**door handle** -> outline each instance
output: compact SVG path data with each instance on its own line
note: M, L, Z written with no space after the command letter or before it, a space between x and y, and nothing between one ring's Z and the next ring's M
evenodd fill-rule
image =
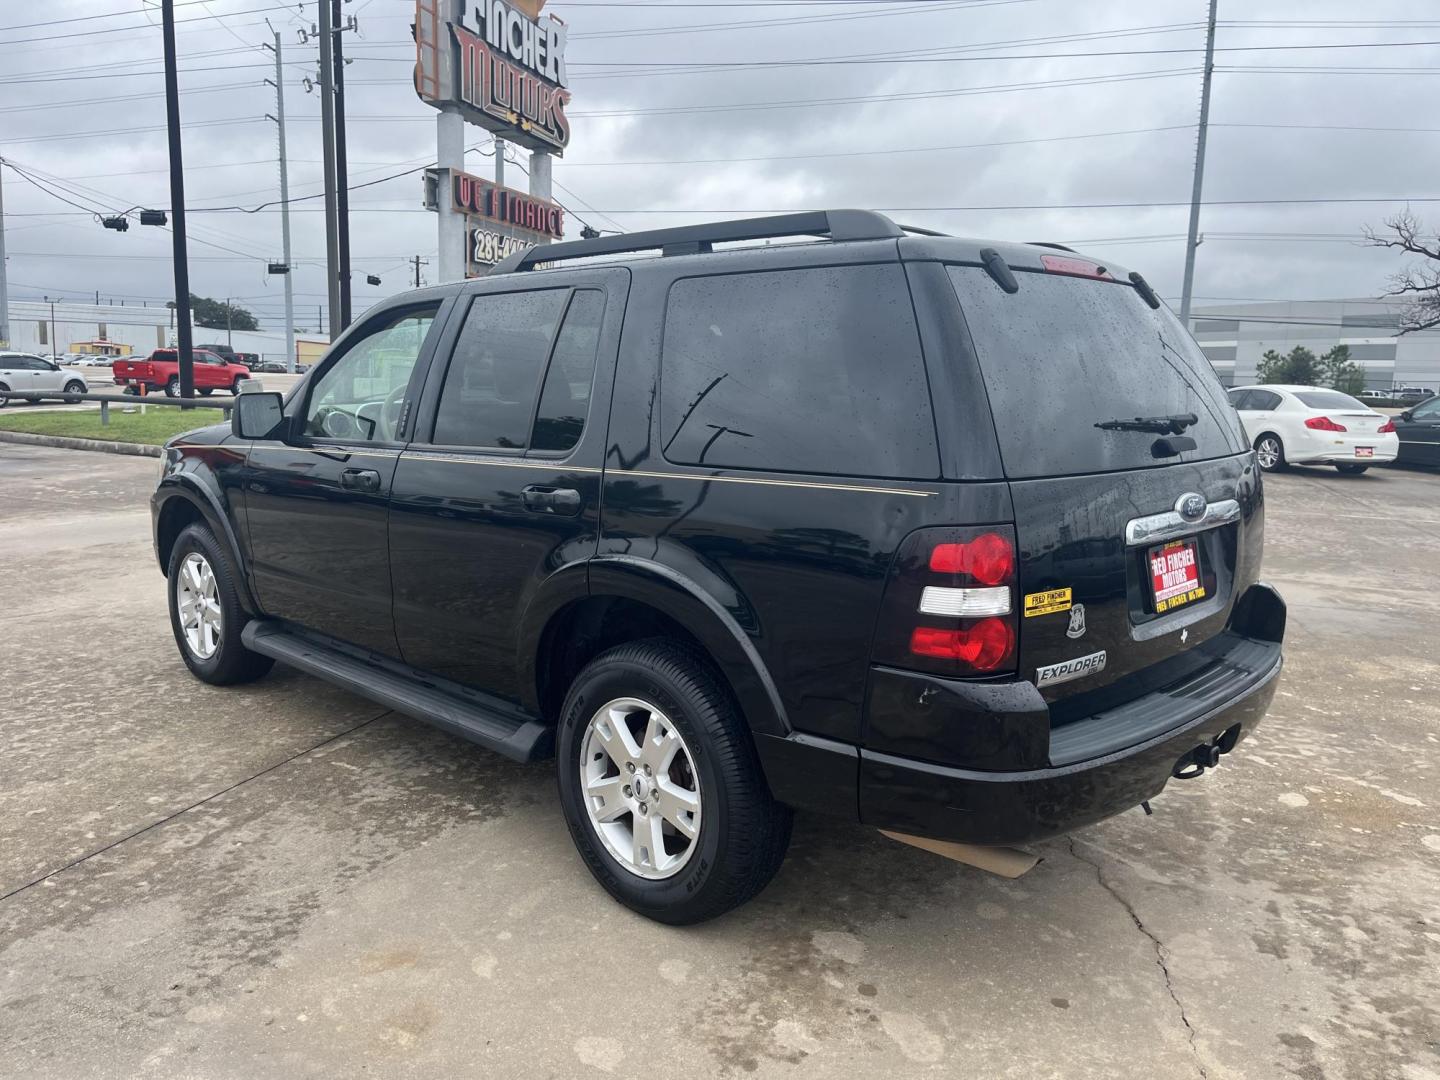
M380 474L376 470L368 469L346 469L341 472L340 480L341 486L348 489L374 493L379 491L381 486Z
M526 509L533 512L553 514L561 516L577 516L582 508L582 497L578 490L532 485L522 489L522 499Z

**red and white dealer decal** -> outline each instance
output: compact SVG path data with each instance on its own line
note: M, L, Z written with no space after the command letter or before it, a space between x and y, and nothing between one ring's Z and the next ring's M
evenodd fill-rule
M1207 594L1200 580L1197 543L1192 539L1176 541L1151 549L1149 555L1155 610L1160 613L1203 598Z

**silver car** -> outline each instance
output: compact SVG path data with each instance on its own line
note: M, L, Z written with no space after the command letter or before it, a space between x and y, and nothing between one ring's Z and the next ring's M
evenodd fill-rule
M0 391L24 392L29 391L42 393L48 397L64 398L68 403L89 391L84 376L63 370L59 365L38 355L18 352L0 352ZM0 409L13 401L17 404L24 403L15 399L0 398Z

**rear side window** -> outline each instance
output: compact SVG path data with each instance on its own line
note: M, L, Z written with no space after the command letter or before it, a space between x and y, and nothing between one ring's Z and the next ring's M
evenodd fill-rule
M1297 391L1294 396L1308 407L1316 409L1360 411L1371 411L1369 407L1349 395L1334 390Z
M940 471L929 394L908 287L899 264L815 268L685 279L672 285L666 311L661 374L661 425L664 456L673 463L852 476L930 478Z
M543 387L532 439L532 449L546 451L569 451L579 442L588 412L604 308L604 294L596 290L580 290L573 295L555 344Z
M1059 274L1016 273L1021 287L1015 295L1003 292L982 268L948 267L972 338L988 394L1007 476L1015 478L1083 474L1130 469L1237 454L1245 448L1238 420L1206 358L1167 308L1152 310L1130 286ZM1159 436L1146 432L1102 430L1094 425L1109 421L1176 415L1194 413L1199 421L1184 431L1198 446L1181 457L1156 459L1150 450Z
M1248 390L1233 390L1229 392L1229 396L1232 406L1238 410L1244 410L1249 408L1248 400L1253 392Z
M1246 408L1251 411L1271 411L1281 407L1283 400L1279 395L1271 391L1259 390L1251 390L1247 401Z
M557 327L570 294L566 289L552 289L541 291L476 296L472 302L448 368L437 411L433 443L445 445L523 449L527 446L537 394Z

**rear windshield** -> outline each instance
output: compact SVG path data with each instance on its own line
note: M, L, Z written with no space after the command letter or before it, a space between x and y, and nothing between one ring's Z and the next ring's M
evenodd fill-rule
M1354 410L1369 412L1369 407L1353 397L1336 391L1324 390L1297 392L1293 395L1308 407L1316 409L1335 410Z
M1019 292L1006 295L984 269L951 265L948 269L968 325L988 394L1007 476L1016 478L1108 472L1220 457L1243 451L1246 447L1236 414L1202 352L1166 306L1153 311L1130 285L1046 273L1017 273ZM1178 457L1155 458L1151 450L1160 436L1153 432L1104 430L1094 426L1109 421L1172 416L1193 413L1199 420L1184 431L1198 446Z

